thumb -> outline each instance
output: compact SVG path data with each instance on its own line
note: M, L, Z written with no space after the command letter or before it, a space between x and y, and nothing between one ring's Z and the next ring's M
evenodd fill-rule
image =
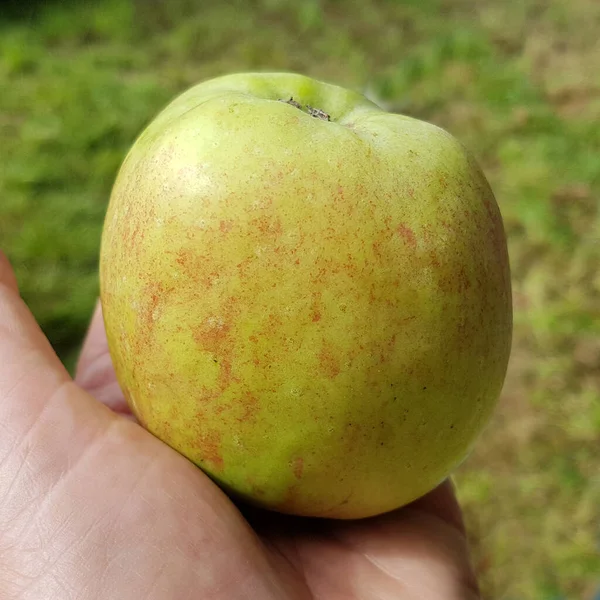
M11 411L11 399L23 396L30 399L32 403L28 408L41 410L42 406L36 406L38 396L48 394L70 379L68 375L31 313L19 295L15 274L5 254L0 251L0 416L7 417L7 411ZM34 385L36 389L45 390L46 394L31 394ZM4 418L0 418L0 422L4 422Z
M86 437L94 437L109 424L111 413L76 387L31 313L19 295L15 276L6 256L0 251L0 464L14 451L25 444L29 447L35 440L40 452L48 452L56 448L57 442L72 444L75 431L84 429Z

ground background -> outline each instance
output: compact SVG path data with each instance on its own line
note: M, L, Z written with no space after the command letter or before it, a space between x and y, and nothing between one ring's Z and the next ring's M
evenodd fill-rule
M592 599L600 584L600 20L598 0L403 0L295 0L186 1L132 0L1 2L0 3L0 243L15 263L24 295L66 364L72 366L97 294L96 264L102 220L112 181L126 150L147 120L175 94L199 80L234 70L292 69L366 91L391 109L436 122L463 140L479 158L496 193L508 230L514 282L515 322L514 349L503 397L492 424L456 478L486 599L511 600Z

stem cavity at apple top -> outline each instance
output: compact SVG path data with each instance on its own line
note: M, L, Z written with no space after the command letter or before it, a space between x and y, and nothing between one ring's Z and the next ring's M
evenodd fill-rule
M294 100L291 96L289 100L279 99L279 101L289 104L300 110L302 110L311 116L323 120L330 121L331 119L329 114L318 108L313 107L307 104L303 107L300 103Z

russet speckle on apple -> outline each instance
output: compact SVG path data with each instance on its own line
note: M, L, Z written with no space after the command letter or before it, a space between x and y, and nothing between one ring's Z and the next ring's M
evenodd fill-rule
M511 285L506 241L501 216L489 185L474 159L450 134L432 124L384 111L358 93L299 75L283 73L246 73L221 77L197 85L174 100L146 128L127 155L113 189L103 231L100 270L102 304L110 350L121 387L141 425L195 463L232 496L271 510L301 515L346 519L368 517L401 507L436 487L465 458L489 419L503 385L510 349L512 329Z

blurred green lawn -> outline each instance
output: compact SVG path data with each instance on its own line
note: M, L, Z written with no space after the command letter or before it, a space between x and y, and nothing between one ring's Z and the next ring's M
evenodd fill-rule
M600 584L600 40L600 3L596 0L401 0L256 0L220 1L98 0L94 2L47 1L0 4L0 243L16 266L23 293L63 360L72 367L99 288L96 269L103 213L119 163L140 129L173 95L201 79L235 70L278 69L298 71L367 92L389 109L430 120L450 130L476 152L495 190L508 230L514 282L515 336L509 375L496 417L456 479L467 517L476 563L487 598L511 600L589 599Z

